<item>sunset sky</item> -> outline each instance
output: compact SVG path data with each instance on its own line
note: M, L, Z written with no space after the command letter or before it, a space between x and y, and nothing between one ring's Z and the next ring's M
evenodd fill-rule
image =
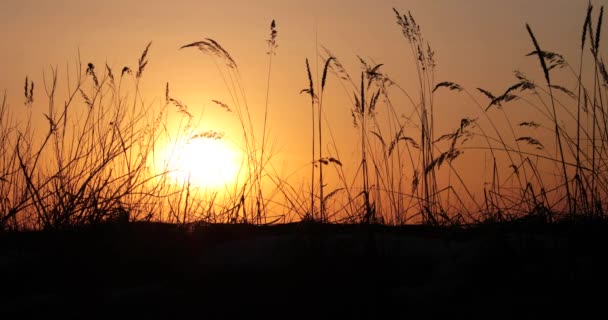
M255 123L260 123L265 99L268 64L267 43L270 22L276 19L278 50L273 58L270 82L269 127L276 146L276 165L288 175L306 169L310 162L310 99L300 91L308 86L305 59L310 59L312 68L321 72L323 61L317 60L317 51L324 54L321 46L328 48L355 79L362 69L357 56L383 64L382 70L407 90L416 90L416 78L408 45L396 23L393 7L403 13L410 11L422 28L422 34L434 49L437 66L435 81L453 81L468 89L477 100L487 104L486 98L474 88L480 87L498 93L513 83L513 70L523 70L532 78L543 79L536 58L524 57L534 49L524 26L529 23L543 48L563 54L573 65L577 67L581 31L588 1L559 0L527 1L472 0L458 1L389 0L373 1L350 0L270 1L227 0L223 1L191 0L158 1L2 0L0 4L0 38L2 42L0 53L0 89L6 90L11 109L17 115L23 112L23 82L26 75L37 84L36 98L43 99L43 71L48 75L51 66L59 68L59 82L65 80L66 65L73 69L79 52L83 64L90 62L101 68L106 63L116 71L125 66L136 67L138 58L148 42L152 41L142 85L142 95L147 103L158 109L164 98L165 83L169 82L172 95L187 104L196 116L202 116L200 126L205 129L225 131L228 137L239 135L239 124L234 117L218 108L211 100L230 101L218 71L210 58L194 49L178 49L183 45L208 38L218 41L237 62ZM342 157L356 156L356 146L351 144L357 132L352 126L349 97L353 94L344 90L337 78L329 75L324 104L328 126L335 135ZM445 93L437 96L438 132L456 127L463 116L478 116L479 110L470 103L471 99L455 98L455 94ZM38 100L32 112L41 118L46 106ZM591 1L598 8L606 1ZM572 82L561 85L572 87Z

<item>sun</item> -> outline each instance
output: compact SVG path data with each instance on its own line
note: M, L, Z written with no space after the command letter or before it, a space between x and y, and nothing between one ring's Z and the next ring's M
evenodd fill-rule
M172 151L173 155L169 163L169 176L179 183L206 188L218 188L225 187L235 182L240 168L239 154L236 150L229 142L224 139L223 135L212 132L212 133L197 134L179 143Z

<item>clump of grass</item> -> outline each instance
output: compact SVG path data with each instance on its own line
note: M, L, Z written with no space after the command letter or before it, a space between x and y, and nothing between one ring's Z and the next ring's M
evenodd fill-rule
M241 78L237 63L227 50L216 41L210 38L184 45L179 49L190 48L196 48L214 58L214 62L230 95L232 108L227 104L218 100L213 101L226 110L236 113L242 130L244 144L243 153L247 158L245 162L246 170L243 180L236 183L238 189L233 191L235 203L230 207L242 212L241 218L234 218L230 221L252 222L260 224L267 222L267 202L272 201L272 196L265 196L274 192L265 193L262 186L265 178L270 177L266 167L273 155L272 148L269 144L269 130L268 117L270 101L270 85L272 69L272 61L278 47L278 32L276 23L273 19L270 25L267 54L269 58L267 76L266 98L264 104L264 116L260 135L252 120L245 89L242 84ZM257 139L261 136L261 140Z
M145 202L145 193L139 192L148 179L143 175L146 157L149 153L149 141L142 131L133 130L134 124L140 119L138 114L130 114L133 118L129 121L110 69L103 77L99 78L92 63L88 63L85 73L79 67L74 83L68 83L71 92L60 110L55 106L58 71L52 67L49 78L43 77L48 110L44 115L48 122L48 129L41 142L37 143L30 128L31 124L29 119L25 127L13 127L4 131L7 144L13 150L14 158L3 165L7 178L11 183L11 204L2 222L4 228L11 219L12 228L30 228L57 229L124 218L126 212L130 212L135 219L138 212L127 199L136 193L140 193L140 201ZM83 118L73 122L69 120L79 96L86 107ZM25 104L30 107L34 104L33 92L33 82L26 79ZM106 89L114 97L106 98ZM18 196L15 190L22 190ZM139 76L144 71L140 68Z
M332 163L342 166L341 162L337 158L324 156L323 149L323 127L322 123L323 115L323 98L329 69L332 62L336 59L331 56L326 59L322 72L320 92L318 95L316 94L310 66L308 58L305 60L309 86L299 92L309 94L311 100L312 138L311 184L311 205L309 211L309 216L304 219L318 220L328 222L326 207L326 203L327 197L324 193L324 185L323 166ZM315 169L318 165L319 171L318 183L319 187L319 213L317 218L315 215L315 200L316 196L314 186L316 182ZM318 145L318 156L316 153L315 145ZM316 134L317 142L315 142L315 132ZM315 113L317 117L315 120Z
M306 67L308 78L309 85L307 89L302 89L301 93L306 93L310 96L311 100L311 115L312 135L312 140L311 147L312 145L311 168L311 192L310 196L311 200L311 203L309 211L310 219L314 219L315 215L314 213L315 209L315 194L314 190L315 182L315 150L316 152L315 143L315 102L317 99L314 89L313 81L310 66L308 59L306 59Z

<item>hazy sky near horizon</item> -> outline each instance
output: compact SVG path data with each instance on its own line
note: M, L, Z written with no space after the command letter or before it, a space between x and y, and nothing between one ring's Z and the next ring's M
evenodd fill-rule
M332 51L353 75L362 71L356 55L384 64L382 69L405 88L415 88L413 64L408 45L395 21L394 7L403 13L410 11L421 26L423 35L435 51L437 64L436 81L454 81L468 88L481 101L485 101L474 88L481 87L498 93L513 83L513 70L524 69L532 76L540 76L537 60L524 56L533 49L524 24L529 23L544 49L561 53L576 66L581 32L587 5L586 0L466 0L460 1L388 0L374 1L352 0L320 0L298 1L263 0L256 1L240 0L211 1L205 0L141 1L107 0L103 1L69 0L2 0L0 4L0 90L6 90L11 107L17 115L23 111L23 79L27 76L42 85L43 72L49 73L51 65L58 68L60 81L65 78L66 65L73 65L79 53L83 62L102 66L106 63L118 71L125 65L134 67L146 43L152 40L143 88L143 97L149 103L158 105L164 96L165 83L170 82L172 93L195 110L205 109L208 116L200 124L211 129L237 127L234 121L212 111L211 99L227 100L227 93L217 71L209 59L195 50L179 50L180 46L209 37L215 39L227 49L238 63L252 111L258 118L264 104L268 63L266 48L270 21L276 20L279 46L273 61L270 83L270 126L283 161L294 163L294 171L310 162L308 156L310 131L310 101L299 91L308 85L304 60L309 57L317 69L322 68L322 61L316 61L316 48L322 45ZM329 125L340 141L347 141L354 134L346 94L337 83L338 79L329 78L328 96L325 109ZM444 122L457 123L461 117L470 113L465 104L439 99L437 103L453 104L444 109ZM606 1L591 1L597 12ZM34 113L44 113L45 104L35 106ZM344 146L344 152L351 153L351 148Z

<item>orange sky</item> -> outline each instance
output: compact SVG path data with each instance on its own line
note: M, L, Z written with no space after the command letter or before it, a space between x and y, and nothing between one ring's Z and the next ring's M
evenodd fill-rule
M407 43L395 21L393 6L402 12L410 10L422 28L422 33L435 51L437 64L436 80L457 82L470 90L478 101L487 101L474 88L479 87L499 93L513 83L513 70L519 69L536 78L541 76L536 60L523 56L534 49L524 27L526 22L530 24L544 49L564 54L576 64L587 1L557 0L536 1L522 0L505 1L491 0L442 1L404 0L363 1L355 0L273 1L269 0L183 1L153 1L3 0L0 4L0 38L2 42L0 53L0 89L6 89L11 107L17 114L23 111L23 80L26 75L39 85L37 94L42 95L42 75L51 66L59 67L59 80L65 79L65 63L73 65L79 51L84 63L91 62L101 67L106 62L117 71L127 64L133 68L146 44L152 41L142 92L146 102L158 106L164 97L165 82L170 82L172 95L187 104L199 116L203 111L202 128L224 130L229 135L238 135L239 122L218 110L209 100L229 101L226 90L211 60L196 50L178 50L180 46L209 37L216 40L231 53L239 66L248 100L255 120L259 123L265 99L268 57L265 53L270 21L276 19L279 47L273 61L270 85L269 127L277 145L277 166L287 163L285 173L299 172L310 163L310 100L299 92L308 85L304 60L309 57L313 67L322 68L322 61L315 63L315 47L322 44L333 52L353 76L362 72L357 55L384 64L383 70L404 88L415 90L413 66ZM329 77L325 109L329 126L336 136L339 149L345 157L358 154L351 142L356 132L352 126L348 96L335 78ZM439 133L458 125L461 117L479 114L469 101L446 94L437 98ZM34 113L44 113L45 105L34 105ZM597 8L606 1L591 1Z

